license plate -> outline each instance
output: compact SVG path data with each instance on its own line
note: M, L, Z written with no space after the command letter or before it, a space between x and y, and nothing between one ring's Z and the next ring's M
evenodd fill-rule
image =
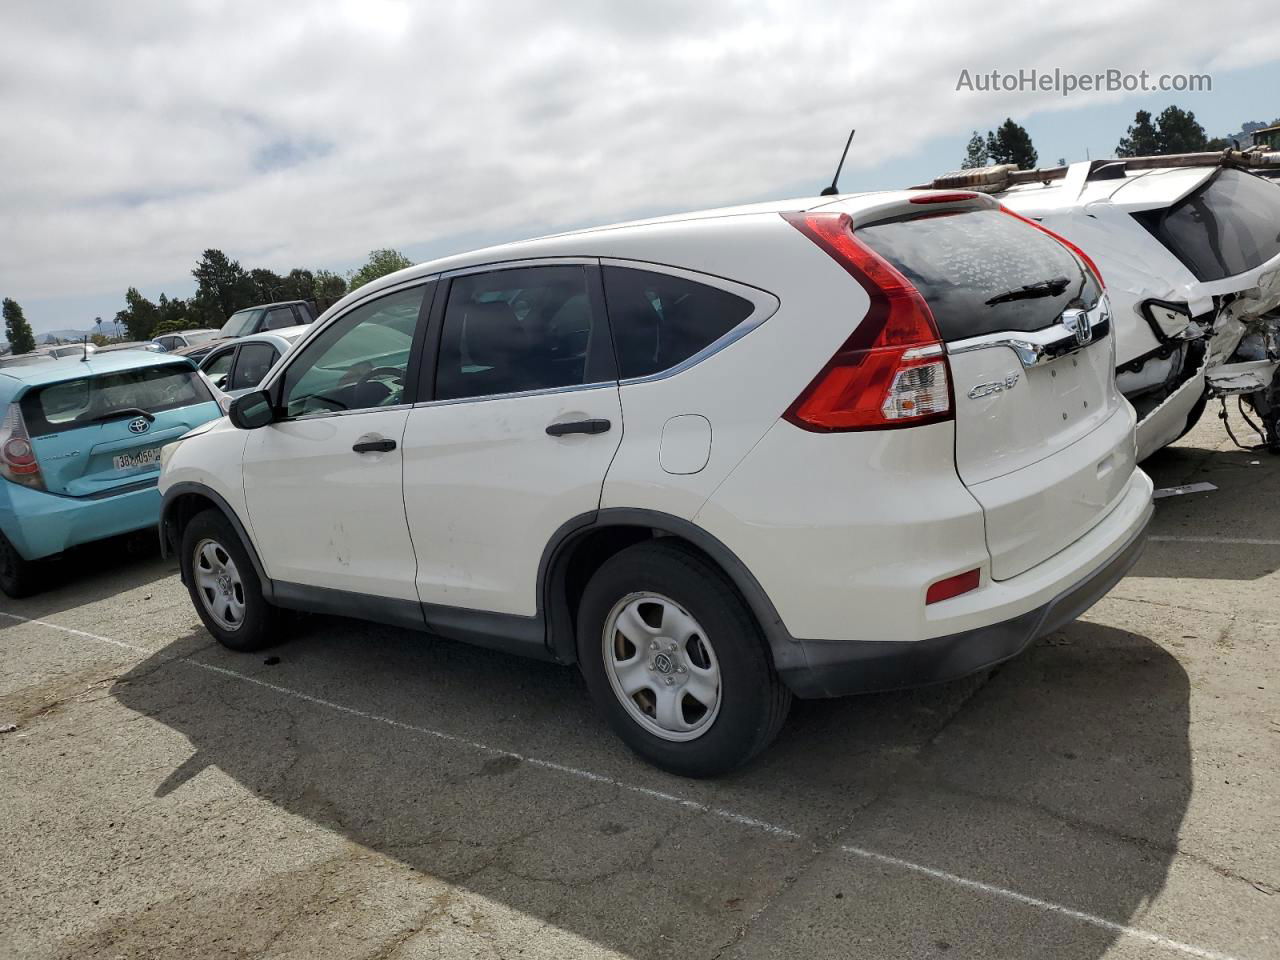
M118 455L112 458L115 469L124 470L153 465L158 465L160 461L160 448L149 448L133 454Z

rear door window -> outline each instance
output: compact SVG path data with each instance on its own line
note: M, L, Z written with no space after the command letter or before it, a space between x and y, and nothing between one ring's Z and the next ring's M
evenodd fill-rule
M670 274L607 265L603 270L607 307L617 355L620 379L636 378L662 372L683 362L719 339L750 316L755 308L750 301L721 289Z
M181 407L213 401L212 395L196 372L188 367L160 366L86 377L41 387L28 391L20 401L24 419L32 436L40 436L78 428L110 419L113 413L130 408L138 408L153 414Z
M1166 211L1145 212L1134 215L1158 240L1172 252L1202 281L1213 281L1249 271L1280 254L1280 191L1276 184L1238 170L1222 170L1204 186Z
M459 399L574 386L613 377L611 364L606 372L599 359L609 353L607 334L593 311L587 285L587 269L579 264L508 269L462 276L452 281L445 311L436 375L436 399Z
M1067 307L1082 305L1091 310L1101 295L1095 280L1068 249L1048 235L996 209L894 219L859 228L855 235L883 256L913 284L928 304L943 340L949 342L992 333L1009 331L1030 332L1054 325ZM1003 296L1026 286L1047 285L1046 295L1006 301Z

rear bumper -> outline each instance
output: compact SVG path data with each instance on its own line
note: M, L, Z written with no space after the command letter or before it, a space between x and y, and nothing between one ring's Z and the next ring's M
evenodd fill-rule
M154 526L158 521L161 499L152 477L136 488L110 496L75 498L35 490L0 480L0 529L24 559L34 560L53 555L74 546Z
M1104 596L1134 566L1144 547L1152 509L1148 504L1137 527L1110 556L1069 587L1038 607L1006 620L952 634L911 642L795 640L793 654L778 664L779 675L797 696L810 699L899 689L955 679L993 666L1019 654L1035 639L1074 620Z

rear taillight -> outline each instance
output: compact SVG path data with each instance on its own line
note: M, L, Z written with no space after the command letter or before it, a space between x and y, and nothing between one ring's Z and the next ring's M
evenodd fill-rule
M11 403L0 425L0 475L11 481L36 489L44 489L43 479L18 403Z
M849 215L833 213L795 213L782 216L838 262L864 289L872 302L865 316L846 341L786 411L783 418L806 430L824 432L868 430L904 427L953 419L949 370L941 340L929 308L917 290L891 264L854 236Z
M1079 247L1059 234L1036 221L1021 215L1006 207L1001 204L1000 211L1013 217L1048 235L1066 247L1080 259L1093 275L1101 290L1105 290L1105 283L1101 273L1095 262Z

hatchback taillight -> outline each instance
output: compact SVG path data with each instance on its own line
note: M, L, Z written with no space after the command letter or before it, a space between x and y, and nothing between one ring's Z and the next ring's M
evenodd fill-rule
M870 299L869 310L846 341L786 411L783 418L809 431L829 432L898 428L953 419L953 407L949 369L941 339L929 308L918 291L891 264L854 236L849 215L834 213L795 213L782 216L835 260L863 287Z
M36 489L44 490L43 478L18 404L11 402L0 425L0 475L9 480Z

